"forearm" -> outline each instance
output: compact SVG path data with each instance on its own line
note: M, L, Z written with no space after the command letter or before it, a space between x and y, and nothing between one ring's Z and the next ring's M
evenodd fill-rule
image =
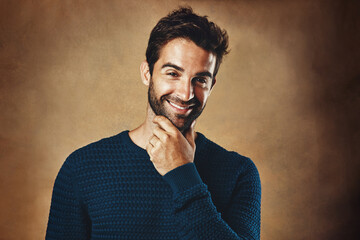
M174 194L174 213L179 225L179 235L180 239L223 239L227 240L238 239L257 239L256 234L257 229L252 229L254 219L243 219L246 213L242 212L228 215L226 222L218 211L213 203L209 192L206 185L202 181L198 174L194 164L187 164L172 171L163 177L168 182L172 189ZM230 227L229 223L237 223Z

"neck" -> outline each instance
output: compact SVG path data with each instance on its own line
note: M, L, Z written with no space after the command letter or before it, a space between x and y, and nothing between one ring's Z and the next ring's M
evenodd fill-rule
M153 134L153 130L155 126L155 125L152 121L156 115L148 104L147 107L147 111L145 121L138 127L134 129L129 132L129 135L131 139L135 144L144 149L146 149L146 145L147 145L150 138Z

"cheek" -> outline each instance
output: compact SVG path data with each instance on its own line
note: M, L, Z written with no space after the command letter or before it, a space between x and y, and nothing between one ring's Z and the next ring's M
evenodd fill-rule
M208 89L204 89L198 88L200 89L195 89L195 93L196 97L204 107L205 103L206 104L209 94L210 91Z
M177 86L172 86L175 84L170 84L165 81L157 80L155 80L154 85L155 92L156 92L159 98L162 96L167 95L173 92L176 87Z

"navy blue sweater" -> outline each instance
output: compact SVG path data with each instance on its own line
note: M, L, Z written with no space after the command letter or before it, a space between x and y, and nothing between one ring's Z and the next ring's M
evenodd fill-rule
M73 152L66 160L61 168L55 181L46 236L46 239L77 239L154 239L159 240L164 239L260 239L260 207L261 189L258 171L251 160L234 152L227 151L198 133L194 163L186 164L175 169L162 176L155 169L146 151L134 144L128 134L128 130L117 135L92 143Z

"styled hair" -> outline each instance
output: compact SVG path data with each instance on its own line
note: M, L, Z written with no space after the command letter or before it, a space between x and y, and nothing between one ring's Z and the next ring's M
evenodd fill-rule
M194 13L191 7L181 7L178 9L173 11L161 19L159 21L153 29L150 35L146 52L146 59L149 65L150 74L152 75L155 63L158 61L162 47L175 38L182 38L190 40L203 49L212 53L216 56L216 63L213 75L215 77L217 73L223 57L228 53L228 35L226 31L222 29L214 23L208 20L206 16L200 16Z

